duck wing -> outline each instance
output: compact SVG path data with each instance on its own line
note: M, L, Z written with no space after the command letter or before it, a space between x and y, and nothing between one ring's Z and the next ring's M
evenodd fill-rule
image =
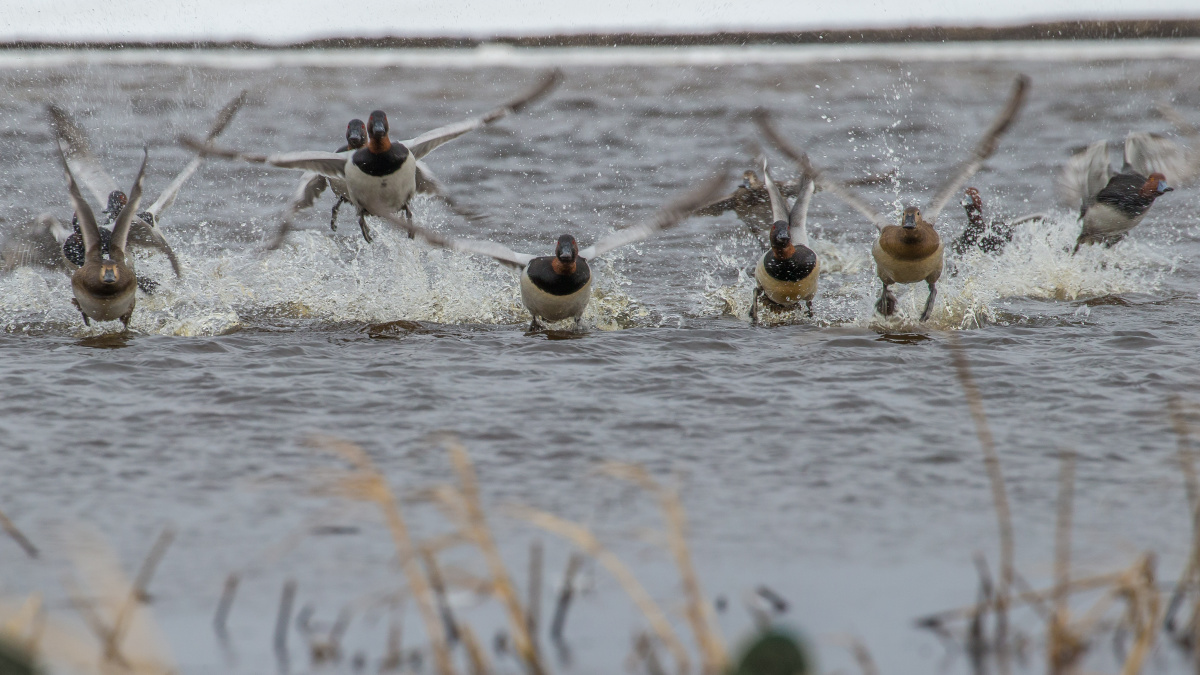
M73 176L78 178L100 204L107 204L109 194L119 189L116 182L104 169L91 150L89 140L86 134L67 111L56 104L51 103L46 107L62 152Z
M562 82L564 76L561 70L555 69L543 77L537 86L521 96L482 115L457 122L426 132L414 138L402 142L418 161L439 146L462 135L520 111L548 94Z
M324 176L314 172L306 172L303 176L288 205L283 220L270 241L265 248L269 250L277 249L282 243L286 236L294 227L294 219L299 212L311 207L332 181Z
M71 233L70 228L65 227L50 213L42 213L36 220L21 224L7 235L0 244L0 273L8 273L20 266L36 266L50 269L61 267L63 262L62 243Z
M1164 102L1158 105L1158 109L1161 115L1173 124L1178 132L1189 140L1189 144L1184 152L1187 163L1187 172L1176 179L1180 184L1187 184L1200 179L1200 129L1186 120L1172 107ZM1168 174L1168 182L1172 180Z
M784 221L788 221L788 212L786 200L782 194L779 188L770 175L767 159L764 155L760 155L757 159L763 171L765 185L771 205L772 219L773 222Z
M789 224L792 235L804 246L809 246L809 241L807 230L807 214L815 188L815 183L810 176L806 175L800 181L799 193L789 213Z
M482 221L487 219L486 215L458 203L445 185L430 169L423 161L416 161L416 192L424 194L429 194L437 197L445 203L455 213L471 221Z
M1097 194L1107 185L1113 174L1109 159L1107 141L1098 141L1093 143L1084 150L1073 155L1065 165L1057 180L1057 186L1061 199L1069 205L1080 205L1081 215L1093 203Z
M922 215L926 221L933 222L951 199L997 149L999 140L1010 127L1025 104L1030 81L1028 77L1022 74L1017 76L1009 99L1005 106L966 160L957 166L948 179L939 187Z
M832 194L865 217L879 230L891 224L849 185L828 178L812 164L806 153L795 148L778 133L771 121L768 112L760 109L754 113L755 121L766 138L770 141L786 156L798 165L803 175L808 176L817 187Z
M1138 132L1127 134L1124 145L1124 165L1121 173L1132 171L1148 177L1151 173L1163 173L1169 184L1179 184L1190 176L1192 169L1189 159L1182 148L1171 140L1156 134Z
M200 155L192 159L150 206L147 210L157 221L161 216L173 203L179 191L183 185L199 168L204 160L204 156ZM205 140L209 144L223 132L246 101L248 92L244 89L220 111ZM149 223L150 226L156 228L157 223Z
M390 214L386 207L368 208L371 214L388 222L431 245L454 251L488 256L507 266L518 268L523 268L537 256L530 254L518 253L503 245L491 241L462 239L447 237L416 225L409 219Z
M699 207L712 201L720 192L728 180L728 170L724 169L708 179L699 187L673 199L658 210L654 217L649 220L633 226L621 229L600 238L595 244L579 251L579 256L589 260L621 246L643 240L662 231L673 227L685 220Z
M93 211L82 196L66 156L68 149L68 143L60 139L58 143L60 152L59 153L68 182L68 194L77 218L84 244L85 253L86 257L100 256L101 239Z
M145 171L148 163L148 148L144 148L144 158L134 183L128 195L127 203L118 216L112 231L112 236L109 246L110 253L115 258L119 252L122 256L125 250L131 226L135 219L142 195ZM88 244L89 254L92 246Z
M302 151L267 155L256 153L251 153L215 146L188 136L181 136L178 141L185 147L205 156L214 156L230 159L238 159L252 163L267 164L281 168L315 172L330 178L345 178L345 165L352 152L336 153L321 151Z

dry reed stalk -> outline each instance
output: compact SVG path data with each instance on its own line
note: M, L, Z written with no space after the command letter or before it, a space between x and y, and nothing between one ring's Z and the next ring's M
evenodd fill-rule
M686 599L685 613L702 654L702 671L708 675L724 672L728 667L728 657L719 633L714 626L694 568L686 536L687 528L685 511L677 492L666 488L653 479L643 467L629 464L610 463L601 468L605 473L639 486L658 499L666 521L669 546L679 571Z
M1143 667L1145 660L1152 648L1157 634L1157 627L1160 619L1161 597L1156 585L1153 554L1145 554L1134 567L1127 573L1123 591L1129 603L1134 624L1135 638L1134 644L1122 668L1121 675L1138 675Z
M517 653L523 659L532 675L543 675L545 670L535 644L530 634L528 620L486 520L480 499L478 482L473 464L465 448L455 440L447 439L445 445L458 476L466 513L467 531L485 557L492 579L493 589L500 598L507 611Z
M310 440L314 446L339 456L352 465L355 470L340 475L328 485L335 494L375 504L382 512L393 540L399 560L429 637L437 671L441 675L454 675L454 667L428 579L423 575L416 561L415 548L398 501L387 482L361 446L343 440L323 436Z
M462 624L459 628L461 639L466 651L471 671L471 675L486 675L491 672L485 652L482 648L473 630L466 624Z
M849 647L861 671L862 675L879 675L879 671L875 661L866 645L856 636L850 636L848 639Z
M1071 628L1068 605L1070 578L1070 556L1074 482L1074 452L1065 449L1061 454L1061 461L1055 543L1055 583L1053 591L1053 611L1047 627L1047 651L1049 671L1054 674L1065 672L1075 664L1084 651L1084 638Z
M1191 551L1188 560L1169 601L1166 619L1168 631L1172 628L1174 610L1188 594L1189 590L1197 585L1200 568L1200 484L1195 466L1195 454L1191 447L1190 434L1190 425L1187 420L1184 409L1184 403L1180 397L1172 396L1167 403L1171 425L1177 436L1178 454L1193 524ZM1196 632L1200 632L1197 612L1193 611L1190 622Z
M1007 613L1014 575L1014 562L1015 552L1012 518L999 458L994 444L982 398L971 373L965 349L957 335L951 332L948 341L955 369L964 391L983 453L985 466L990 481L994 507L998 522L1001 561L999 585L995 597L995 607L997 615L997 644L1005 644L1007 629Z
M4 512L0 509L0 527L21 547L28 557L35 559L39 557L39 551Z
M288 579L282 588L277 615L273 643L274 650L278 660L287 661L287 638L291 622L291 618L297 587L295 580Z
M231 573L227 576L214 617L214 631L223 643L228 640L227 621L241 579L237 573Z
M690 661L685 648L661 609L624 563L604 546L589 530L583 526L538 509L514 506L506 508L506 512L569 541L593 558L613 576L645 617L656 637L672 653L679 675L686 675L690 669Z
M919 626L926 627L934 626L955 620L969 618L981 609L980 604L976 604L955 608L918 618L916 622ZM1110 587L1120 579L1122 573L1108 573L1072 580L1068 586L1069 593L1087 592ZM1041 603L1048 599L1053 597L1054 588L1035 591L1027 591L1013 595L1010 600L1010 609L1025 604Z

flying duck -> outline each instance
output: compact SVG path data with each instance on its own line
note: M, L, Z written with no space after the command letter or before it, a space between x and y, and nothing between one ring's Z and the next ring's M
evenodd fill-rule
M1027 222L1038 220L1045 220L1050 217L1044 213L1030 214L1007 223L1001 220L994 220L988 225L983 216L983 201L977 188L967 187L961 202L967 216L967 224L951 246L954 252L961 256L974 249L990 254L1000 254L1011 241L1016 227Z
M1157 198L1174 189L1168 184L1166 171L1180 175L1176 168L1178 164L1171 160L1179 155L1177 147L1170 140L1148 133L1129 133L1124 142L1123 165L1119 172L1113 172L1109 158L1109 145L1107 141L1097 141L1070 159L1060 176L1059 185L1064 197L1080 203L1081 230L1074 249L1076 254L1083 244L1102 244L1107 247L1119 242L1142 221Z
M72 215L72 227L65 227L52 213L42 213L34 221L16 227L0 245L0 272L8 273L18 266L38 266L52 269L62 268L70 272L83 264L85 249L77 215ZM73 171L98 201L105 204L106 224L111 224L127 203L127 198L92 153L87 135L67 111L51 103L48 110L57 138L64 144L67 160ZM196 157L181 171L149 208L135 216L129 238L130 245L158 248L166 254L177 276L181 275L180 263L158 226L158 220L172 204L185 181L199 168L201 161ZM207 137L214 139L222 133L247 99L244 90L222 109ZM158 284L149 278L139 277L139 286L149 293ZM101 246L106 248L111 235L111 230L100 227Z
M592 279L589 261L616 248L643 240L682 222L698 207L713 200L727 179L723 172L698 188L664 205L651 220L606 235L591 246L581 249L573 235L563 234L557 239L553 255L546 256L518 253L498 243L447 237L415 225L410 219L398 217L381 209L370 208L373 214L384 212L383 219L432 245L454 251L490 256L502 264L521 270L520 285L523 304L532 316L530 331L542 328L541 321L554 322L572 318L578 323L590 299Z
M803 175L799 182L799 194L791 210L787 211L785 198L772 178L765 157L761 161L765 185L770 199L773 219L769 239L770 247L758 260L754 273L756 285L750 311L752 324L758 324L758 306L760 302L775 311L784 311L794 308L803 300L806 304L809 316L812 316L812 300L816 293L819 271L819 261L815 253L808 247L807 212L815 186L811 176Z
M931 314L937 294L936 283L940 278L943 266L943 244L932 223L951 198L996 150L1000 137L1008 130L1024 103L1029 83L1027 76L1021 75L1016 78L1013 91L1005 107L970 155L936 191L924 215L917 206L906 207L898 225L892 224L847 185L827 178L812 166L807 155L793 148L772 126L765 111L756 113L756 120L764 134L785 154L799 165L805 174L811 175L819 188L831 192L873 222L880 234L871 249L883 287L875 309L885 317L895 313L897 301L890 289L890 285L926 282L929 288L929 295L920 319L925 322Z
M328 178L345 180L349 200L357 208L359 225L365 240L371 242L371 236L365 218L368 213L377 216L399 212L411 217L408 203L417 190L417 162L439 146L464 134L515 113L548 94L560 83L563 77L561 71L553 70L536 87L524 95L483 115L441 127L405 141L394 143L389 138L389 124L386 114L380 110L372 112L367 121L368 142L363 148L338 153L307 151L265 155L218 148L186 136L180 139L181 143L203 155L211 155L286 168L317 173ZM368 204L377 211L368 211Z
M765 184L753 169L744 171L742 181L735 191L697 209L693 214L697 216L718 216L727 211L734 211L740 221L744 224L755 234L759 234L764 230L769 229L774 221L771 206L771 199ZM776 185L784 197L798 197L801 188L800 181L791 180Z
M86 326L93 320L104 321L119 319L127 330L136 302L137 285L132 258L126 255L127 239L140 202L145 171L148 160L148 150L144 150L143 160L126 205L117 216L107 250L102 249L99 228L91 208L81 195L66 155L66 142L59 141L60 156L67 179L69 195L78 218L85 251L85 262L72 274L73 303L81 313Z
M288 206L281 224L267 246L266 250L273 250L280 246L288 233L294 228L295 218L299 212L311 207L328 186L338 198L331 211L330 229L336 231L337 216L342 205L350 201L345 179L329 178L309 170L303 176ZM434 195L445 202L452 210L470 220L480 220L484 217L477 212L459 205L442 182L437 178L423 161L417 161L415 180L417 193ZM352 119L347 126L346 143L335 152L341 153L358 150L367 144L366 124L361 119Z

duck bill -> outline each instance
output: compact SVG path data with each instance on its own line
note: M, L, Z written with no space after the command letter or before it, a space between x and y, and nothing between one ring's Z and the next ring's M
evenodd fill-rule
M1157 186L1157 193L1161 194L1175 190L1164 182L1165 181L1160 181Z
M387 133L386 123L381 119L376 119L371 121L370 130L370 135L375 138L379 138L384 137Z
M915 215L911 214L905 214L902 225L906 229L912 229L916 227L915 219Z

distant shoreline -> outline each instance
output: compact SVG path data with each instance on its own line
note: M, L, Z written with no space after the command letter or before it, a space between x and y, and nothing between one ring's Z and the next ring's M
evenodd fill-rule
M122 42L30 40L0 42L0 50L72 49L149 49L172 50L206 49L285 50L326 49L471 49L491 44L518 47L664 47L797 45L816 44L862 44L1071 40L1083 41L1200 38L1200 19L1168 20L1059 21L1018 25L962 27L946 26L891 28L812 30L767 32L741 31L702 33L591 33L531 36L463 37L333 37L283 44L243 40L162 41L126 41Z

